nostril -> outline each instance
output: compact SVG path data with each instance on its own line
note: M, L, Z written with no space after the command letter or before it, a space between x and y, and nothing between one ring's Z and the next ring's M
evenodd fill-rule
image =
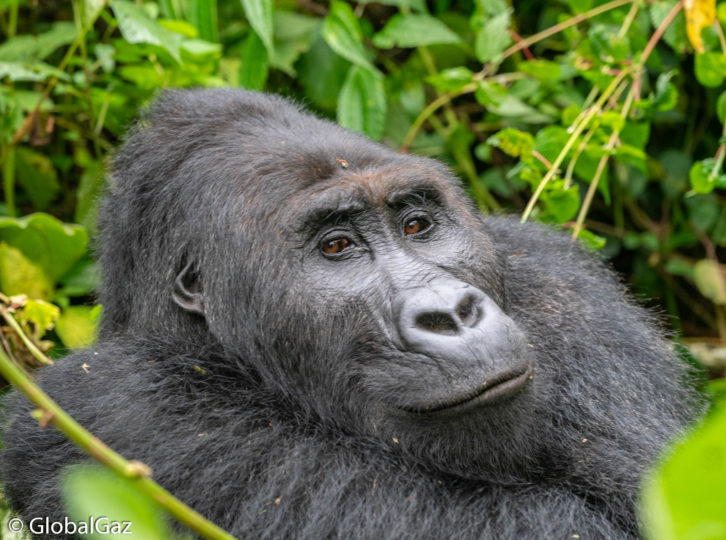
M464 327L472 327L476 325L481 315L481 308L473 295L467 295L458 305L456 309L456 314Z
M442 312L429 312L417 316L415 320L415 326L419 329L438 334L447 335L455 335L459 333L459 328L453 317L446 313Z

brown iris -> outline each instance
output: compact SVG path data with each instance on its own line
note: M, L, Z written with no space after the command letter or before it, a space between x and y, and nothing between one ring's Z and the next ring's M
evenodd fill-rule
M431 225L428 221L422 218L413 218L406 223L404 227L404 233L407 235L413 235L427 229Z
M322 251L327 254L337 254L350 247L352 243L348 238L344 237L338 237L325 242L322 245Z

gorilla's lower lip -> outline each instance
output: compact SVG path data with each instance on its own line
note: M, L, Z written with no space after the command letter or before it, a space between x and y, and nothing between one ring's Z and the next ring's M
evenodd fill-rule
M406 412L425 415L456 414L485 405L491 405L512 397L521 391L533 377L533 367L528 365L518 369L502 372L484 383L481 387L463 396L445 402L419 407L403 407Z

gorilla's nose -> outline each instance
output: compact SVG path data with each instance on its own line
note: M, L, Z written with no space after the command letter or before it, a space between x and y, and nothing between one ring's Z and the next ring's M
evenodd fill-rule
M462 341L469 341L473 332L480 324L485 316L485 305L486 295L477 289L464 283L446 280L432 283L425 287L406 291L402 304L399 321L401 336L408 346L425 353L444 347L450 349Z

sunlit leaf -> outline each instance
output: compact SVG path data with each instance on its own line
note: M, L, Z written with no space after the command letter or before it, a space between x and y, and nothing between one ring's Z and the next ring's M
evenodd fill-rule
M322 31L323 36L330 47L339 55L357 65L371 70L375 69L369 60L362 42L362 35L357 18L348 4L341 1L333 1L330 11L323 24Z
M337 115L338 122L345 127L361 132L376 140L380 138L382 134L386 110L386 100L382 77L377 73L352 65L340 94Z
M391 18L382 30L374 36L373 42L376 47L387 49L394 47L410 48L438 44L454 44L462 42L460 37L442 22L435 18L428 15L418 14L403 15L399 14Z
M126 41L132 44L141 43L146 43L159 46L165 49L172 57L181 63L180 50L182 36L165 28L149 17L148 13L140 6L125 0L111 0L111 5L117 20L121 33Z
M273 33L272 0L241 0L246 16L250 24L265 46L269 55L273 50Z
M686 30L689 41L697 52L703 53L705 50L701 34L703 29L712 25L714 21L716 12L716 0L684 0L684 9L686 17Z

